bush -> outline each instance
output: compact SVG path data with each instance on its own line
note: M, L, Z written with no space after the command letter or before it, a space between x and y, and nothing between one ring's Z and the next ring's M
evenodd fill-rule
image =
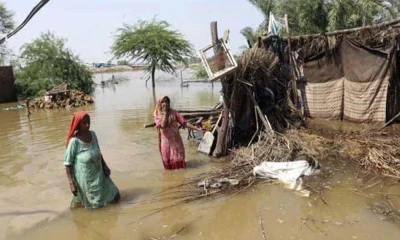
M66 39L58 38L53 34L48 32L41 34L40 37L25 45L21 49L22 53L21 55L26 61L24 65L16 73L16 83L18 94L23 97L36 96L41 95L47 90L64 83L67 83L69 89L75 89L90 95L94 89L94 85L92 73L89 70L80 60L78 56L73 54L72 51L65 47Z

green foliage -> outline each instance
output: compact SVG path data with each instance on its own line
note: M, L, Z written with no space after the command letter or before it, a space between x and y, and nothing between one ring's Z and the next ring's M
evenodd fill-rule
M174 63L184 62L186 57L190 57L192 54L192 46L188 41L184 39L182 34L177 31L170 29L171 25L167 22L154 19L150 21L139 21L135 24L131 25L125 24L124 27L118 29L113 46L111 48L113 54L118 58L127 58L140 61L144 64L148 66L147 70L150 74L151 72L153 88L155 85L155 79L154 75L156 69L173 74L175 71Z
M199 65L195 65L191 67L194 71L194 74L195 78L200 80L203 79L207 79L209 78L207 73L205 69L202 64L197 64Z
M248 42L248 44L252 46L256 43L258 38L261 34L261 32L257 31L250 27L246 27L242 29L240 33L245 37Z
M273 12L277 16L282 17L286 14L288 14L291 33L293 35L317 33L364 26L384 22L396 18L400 16L400 0L312 0L247 0L263 13L265 19L261 25L265 25L268 21L269 12ZM242 29L242 35L251 40L256 38L263 32L253 30L253 33L247 28Z
M8 33L13 30L14 26L13 16L14 14L8 10L6 8L4 4L0 2L0 33L4 34ZM9 52L5 44L1 44L3 45L0 45L0 50L2 53L6 53ZM4 54L0 54L0 64L4 64L5 57Z
M264 16L265 20L261 23L257 29L254 29L250 27L246 27L241 30L241 33L246 39L250 45L254 45L257 41L259 36L263 35L262 34L266 29L268 25L267 25L269 21L269 13L273 10L275 5L275 1L273 0L247 0L258 9L259 9Z
M75 55L65 46L66 40L61 38L57 38L54 34L48 32L41 34L40 37L25 45L21 49L23 58L26 59L26 64L16 73L16 83L19 94L24 97L41 95L47 90L64 83L68 84L69 89L74 89L82 91L88 94L94 90L92 74L80 61L79 57Z
M399 16L400 16L400 1L398 0L387 0L386 3L387 15L389 16L385 16L386 18L393 17L391 18L395 18Z
M269 13L274 9L275 3L275 1L273 0L248 0L248 2L249 2L253 5L258 9L259 9L264 16L266 20L268 20L269 16ZM267 22L269 21L265 21Z
M12 29L13 31L14 25L13 16L14 14L8 10L6 8L4 4L0 2L0 33L4 34L10 32Z
M291 34L298 34L315 33L324 32L328 25L327 17L328 13L327 5L325 0L315 0L311 1L299 0L283 0L278 2L275 9L276 15L283 17L286 13L288 15Z
M187 62L188 64L201 63L201 59L199 57L193 56L189 58Z
M129 61L125 60L119 60L118 62L117 60L117 65L121 66L122 65L130 65Z
M393 1L391 6L390 1L382 0L338 0L336 1L331 1L329 9L330 9L328 21L329 21L329 26L328 30L331 31L340 29L344 29L357 27L375 24L390 20L396 18L400 16L398 11L396 11L396 3L399 8L400 4L398 1Z

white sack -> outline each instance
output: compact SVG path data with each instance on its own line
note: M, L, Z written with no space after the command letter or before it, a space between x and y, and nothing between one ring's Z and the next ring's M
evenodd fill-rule
M257 166L253 168L253 173L256 177L263 178L272 178L281 180L283 182L288 184L290 189L298 190L302 190L302 182L300 177L305 176L311 176L319 167L317 163L316 166L311 165L308 161L302 160L297 161L289 162L268 162L266 161Z

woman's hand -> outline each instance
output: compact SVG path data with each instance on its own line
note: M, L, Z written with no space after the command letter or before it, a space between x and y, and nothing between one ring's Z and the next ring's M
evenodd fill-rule
M76 196L77 196L77 190L76 186L74 182L70 182L70 189L73 195Z
M204 132L206 130L204 128L197 126L194 125L188 122L186 124L187 127L193 130L200 131Z
M205 132L206 130L205 129L201 127L197 127L197 129L196 130L201 132Z
M106 166L104 166L103 169L103 171L106 177L109 177L111 174L111 170Z
M111 171L105 162L102 153L101 155L101 163L103 168L103 172L105 175L107 177L111 175Z

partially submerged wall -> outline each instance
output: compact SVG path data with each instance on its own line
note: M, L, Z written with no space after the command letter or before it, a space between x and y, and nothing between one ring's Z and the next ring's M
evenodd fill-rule
M13 70L11 66L0 66L0 103L10 102L14 102L17 101L17 97L15 89L14 81L14 77Z

